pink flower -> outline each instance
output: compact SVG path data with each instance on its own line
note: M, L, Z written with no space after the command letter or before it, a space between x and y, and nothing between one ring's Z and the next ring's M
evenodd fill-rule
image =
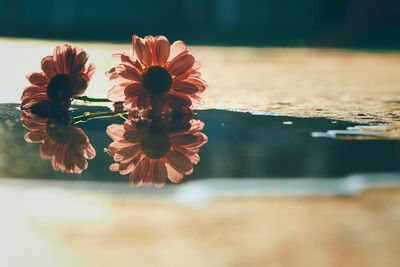
M171 45L166 37L162 36L146 36L144 39L134 35L132 39L133 55L121 54L116 54L122 63L110 70L110 80L114 80L115 86L108 92L108 98L114 102L124 101L125 105L130 108L135 107L142 109L162 107L164 109L172 109L184 107L191 107L193 103L200 103L202 99L198 96L206 89L206 84L198 71L200 66L195 60L194 56L188 51L185 44L181 41L176 41Z
M113 142L109 145L108 150L116 162L110 166L110 171L118 171L123 175L130 174L130 183L137 186L149 186L154 184L157 188L163 186L168 179L174 183L179 183L182 179L184 175L190 175L193 171L193 164L197 164L200 160L198 153L200 149L207 141L207 136L200 132L204 126L202 122L195 120L188 121L187 127L185 123L178 126L170 121L156 119L151 121L143 120L136 121L132 120L125 121L124 125L113 124L107 127L107 134L112 138Z
M52 56L47 56L43 58L41 64L42 72L36 73L31 73L27 77L31 85L24 90L21 98L22 102L21 105L23 109L29 108L33 105L46 100L49 100L69 107L70 98L81 95L85 92L89 82L94 73L95 69L94 65L85 66L88 59L88 54L83 50L70 45L65 45L56 47Z
M95 151L88 138L82 130L69 124L69 121L57 121L39 117L33 114L28 110L22 110L21 116L22 125L30 131L23 136L28 143L41 143L39 153L42 158L51 160L52 166L54 170L72 174L79 174L88 167L88 160L95 158Z

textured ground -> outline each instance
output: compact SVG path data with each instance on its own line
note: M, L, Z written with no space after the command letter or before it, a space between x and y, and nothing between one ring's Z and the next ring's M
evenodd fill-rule
M195 207L166 201L116 194L118 187L110 188L112 194L96 191L95 186L89 188L64 189L60 186L45 187L25 182L10 187L7 183L0 185L0 228L1 266L100 266L211 266L220 267L243 266L247 267L258 266L334 267L339 266L366 267L398 267L400 262L400 193L399 189L371 191L358 197L271 198L219 198Z
M357 197L293 198L229 198L217 199L199 207L190 207L163 201L100 194L96 191L65 190L61 186L56 188L21 186L10 186L0 182L0 266L219 266L272 266L320 267L324 266L397 267L400 263L400 193L398 189L373 191ZM191 47L202 63L204 77L211 87L204 95L205 104L201 108L225 108L264 111L302 117L324 117L355 121L361 123L385 123L390 127L381 129L390 137L400 138L400 53L372 53L335 50ZM50 54L54 46L65 43L61 41L45 41L0 39L1 102L18 102L22 89L28 84L24 77L27 73L40 70L40 57ZM98 66L98 71L88 91L88 96L103 97L110 86L103 73L116 63L109 55L121 51L129 51L129 45L86 43L82 45L90 52L92 62Z

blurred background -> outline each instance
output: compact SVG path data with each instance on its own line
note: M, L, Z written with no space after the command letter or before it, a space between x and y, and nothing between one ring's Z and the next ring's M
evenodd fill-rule
M192 44L272 46L297 47L334 47L380 49L400 49L400 1L396 0L232 0L176 0L172 1L156 0L149 1L127 0L112 1L100 0L0 0L0 36L47 38L55 39L91 40L122 42L129 42L131 34L145 35L150 34L154 35L161 34L168 36L171 40L182 39Z

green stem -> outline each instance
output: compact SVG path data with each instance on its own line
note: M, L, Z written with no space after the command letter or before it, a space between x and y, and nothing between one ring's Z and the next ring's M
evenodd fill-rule
M78 96L73 98L76 100L81 100L87 102L113 102L109 100L110 99L104 98L93 98L85 96Z
M126 119L127 113L123 112L121 113L109 111L110 112L97 112L93 113L87 112L80 116L74 117L72 120L72 124L75 124L88 121L88 120L106 118L117 117L121 117L125 119Z

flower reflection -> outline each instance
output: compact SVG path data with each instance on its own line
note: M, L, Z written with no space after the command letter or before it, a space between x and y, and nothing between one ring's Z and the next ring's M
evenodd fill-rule
M21 110L21 119L23 126L30 131L23 136L28 143L40 143L39 155L44 159L51 160L52 166L54 170L72 174L79 174L88 167L88 160L95 158L95 151L92 145L90 144L89 139L81 129L71 125L68 116L63 117L59 115L49 118L40 117L32 113L31 110Z
M164 185L168 179L174 183L179 183L182 179L184 175L190 175L193 171L193 164L197 164L200 160L198 153L200 149L207 141L207 136L200 132L204 127L204 123L198 120L191 119L190 116L172 115L167 117L163 116L155 116L148 119L142 119L136 120L132 117L122 125L116 124L109 125L107 129L107 134L112 138L113 142L109 145L108 150L113 157L116 163L110 165L110 170L119 172L123 175L130 174L130 183L136 186L149 186L154 185L159 188Z

